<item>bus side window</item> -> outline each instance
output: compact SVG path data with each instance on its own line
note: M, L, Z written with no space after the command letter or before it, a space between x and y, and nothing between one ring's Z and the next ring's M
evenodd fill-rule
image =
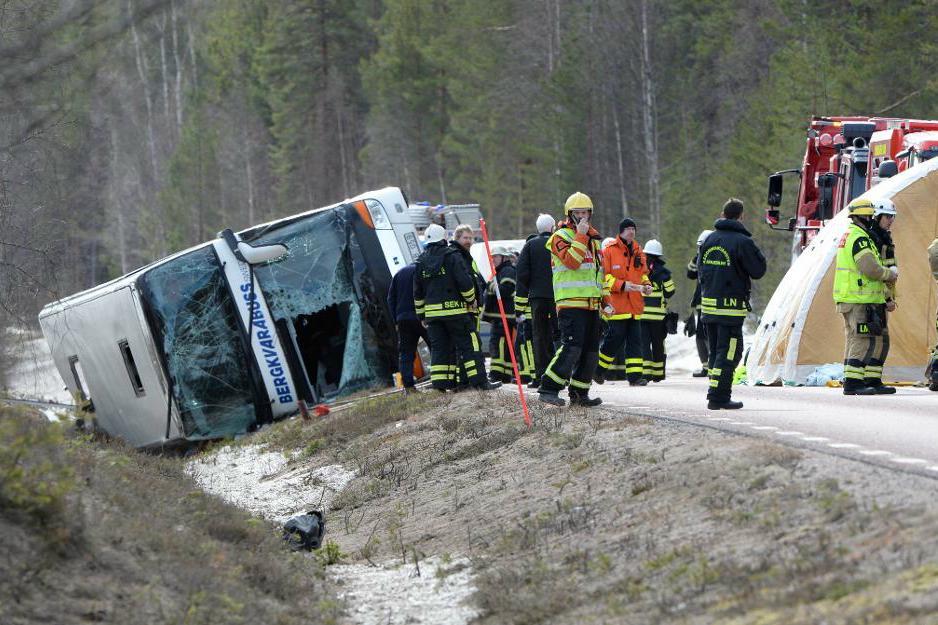
M136 396L140 397L145 395L145 390L134 359L127 340L123 338L118 344L133 388Z

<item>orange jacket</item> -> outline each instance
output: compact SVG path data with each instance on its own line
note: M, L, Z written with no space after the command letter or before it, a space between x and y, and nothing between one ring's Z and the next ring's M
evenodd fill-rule
M619 319L640 318L644 310L644 298L641 290L629 290L628 285L638 287L649 283L647 258L637 241L633 241L630 250L620 237L616 237L614 242L603 250L603 270L605 275L604 290L604 306L612 306L613 311L604 315L606 319L612 320Z

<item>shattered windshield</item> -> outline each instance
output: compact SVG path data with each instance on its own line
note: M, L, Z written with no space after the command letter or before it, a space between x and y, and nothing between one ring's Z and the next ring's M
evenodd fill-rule
M213 248L205 247L170 261L145 273L138 282L143 298L147 302L156 341L164 356L169 375L173 378L173 392L182 420L186 438L192 439L221 437L244 432L255 420L254 390L248 371L248 361L234 303Z
M375 332L363 317L360 279L366 268L353 252L357 245L342 208L314 214L268 232L251 243L256 246L275 243L285 244L289 249L288 255L275 263L255 267L255 274L275 318L286 319L310 384L319 398L332 397L381 383L384 372Z

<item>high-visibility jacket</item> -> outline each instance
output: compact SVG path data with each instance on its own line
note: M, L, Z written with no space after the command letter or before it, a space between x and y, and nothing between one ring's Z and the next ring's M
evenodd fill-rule
M476 306L475 285L468 268L459 253L442 242L429 244L426 249L416 260L413 286L415 310L418 317L427 319L468 313L470 308Z
M884 304L886 300L886 290L884 281L891 276L891 272L883 265L876 246L866 231L855 223L851 223L839 243L837 252L833 291L833 298L836 303L857 304Z
M628 285L641 286L649 283L647 260L639 244L635 240L628 245L620 237L616 237L615 242L607 246L603 251L604 291L604 304L612 307L612 313L604 313L604 317L609 320L641 318L644 310L644 296L640 290L629 290Z
M674 294L676 289L672 279L670 270L666 268L663 259L659 258L654 261L649 261L650 266L649 279L652 285L652 292L644 297L644 311L642 319L649 321L663 321L667 308L667 302Z
M574 308L598 310L601 302L603 286L599 233L591 227L587 234L579 234L568 222L561 222L560 226L548 240L546 246L551 253L551 262L554 297L557 308Z

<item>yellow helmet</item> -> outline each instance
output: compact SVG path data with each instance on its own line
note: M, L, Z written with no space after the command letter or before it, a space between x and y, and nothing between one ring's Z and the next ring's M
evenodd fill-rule
M875 209L873 202L863 197L852 200L847 206L850 216L873 216Z
M570 195L565 202L564 209L565 213L568 213L572 210L593 210L593 204L589 196L581 192L577 191Z

